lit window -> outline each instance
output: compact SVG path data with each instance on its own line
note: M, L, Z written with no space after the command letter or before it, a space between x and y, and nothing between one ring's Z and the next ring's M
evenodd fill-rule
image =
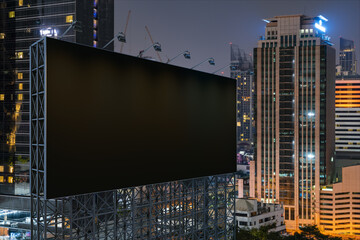
M14 172L14 167L12 166L9 167L9 172L12 173Z
M4 39L5 37L5 33L0 33L0 39Z
M4 182L4 177L2 176L0 176L0 182Z
M307 29L306 28L305 33L308 33L310 31Z
M0 101L4 101L5 97L5 95L4 94L0 94Z
M21 100L19 101L23 100L23 94L18 94L18 100Z
M66 16L66 23L72 23L73 21L73 15L70 15Z
M8 178L8 183L13 183L13 178L14 177L10 176Z
M310 29L310 33L313 33L313 29Z
M0 166L0 172L4 172L4 166Z
M97 41L93 41L93 47L97 47Z
M17 74L18 78L19 79L23 79L23 73L19 73Z
M10 11L9 14L9 18L14 18L15 16L15 11Z
M15 55L16 58L19 59L23 59L23 52L16 52Z
M19 83L19 90L23 90L23 83Z
M304 29L301 29L300 32L303 33L304 33Z
M97 28L97 20L94 20L93 23L93 28Z
M19 6L23 6L23 0L19 0Z

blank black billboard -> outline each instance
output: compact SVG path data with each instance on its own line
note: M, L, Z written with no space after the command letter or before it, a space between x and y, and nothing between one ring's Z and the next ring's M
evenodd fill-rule
M156 62L48 38L46 42L46 105L46 114L47 198L51 198L178 180L234 172L236 171L236 80Z

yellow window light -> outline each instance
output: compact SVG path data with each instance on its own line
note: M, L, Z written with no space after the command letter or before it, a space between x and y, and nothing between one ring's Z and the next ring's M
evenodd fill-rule
M23 52L17 52L17 58L19 59L23 59Z
M0 172L4 172L4 166L0 166Z
M10 176L8 178L8 183L13 183L13 178L14 177Z
M17 75L18 79L23 79L23 73L18 73Z
M15 11L10 11L9 14L9 18L14 18L15 16Z
M12 173L14 172L14 167L12 166L9 167L9 172Z
M70 15L66 16L66 23L72 23L73 21L73 15Z
M18 4L19 6L23 6L23 0L19 0Z
M4 101L5 97L5 94L0 94L0 101Z
M19 101L23 100L23 94L18 94L18 99Z
M0 182L4 182L4 176L0 176Z
M0 39L4 39L5 37L5 33L0 33Z
M19 83L19 90L23 90L23 83Z

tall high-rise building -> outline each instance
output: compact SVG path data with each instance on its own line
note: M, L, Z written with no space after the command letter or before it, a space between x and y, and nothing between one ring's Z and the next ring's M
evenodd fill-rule
M356 75L357 69L356 67L357 63L355 51L354 41L350 40L340 37L340 45L339 60L341 68L341 75Z
M251 147L253 142L254 126L254 118L253 113L254 109L253 102L254 85L253 78L253 67L251 57L248 55L236 45L232 43L230 46L231 60L230 77L237 80L237 142L238 146L237 151L243 150L243 143Z
M326 183L327 177L330 173L330 166L335 148L334 142L335 102L335 50L325 34L327 20L324 16L311 17L300 15L293 15L289 16L279 16L265 20L266 24L265 36L258 41L258 47L254 49L254 68L256 87L256 125L257 137L255 154L257 175L256 191L258 199L267 202L284 203L286 229L297 229L301 226L308 224L315 224L319 222L319 202L320 186Z
M335 106L336 114L335 119L336 123L335 130L335 143L336 151L334 180L337 181L341 180L342 167L358 164L360 163L360 127L359 123L360 119L360 97L359 93L360 83L360 75L347 76L343 75L336 78L336 87Z
M114 29L113 0L74 0L4 0L0 5L1 26L0 31L0 44L1 48L0 69L1 80L0 89L0 116L0 194L15 195L29 195L29 78L29 46L43 36L50 36L66 40L96 47L101 47L114 37ZM71 25L74 26L62 36ZM112 44L107 49L114 48Z
M1 234L4 238L14 234L22 239L30 239L28 231L20 228L28 227L30 223L26 220L30 217L30 195L29 172L30 167L29 158L29 69L29 46L44 36L49 36L65 40L96 47L101 47L114 37L114 21L113 0L5 0L0 3L0 49L1 53L0 58L0 163L0 214L10 222L13 227L3 228ZM19 222L23 227L15 228ZM62 36L71 25L74 26ZM112 49L113 43L107 48Z

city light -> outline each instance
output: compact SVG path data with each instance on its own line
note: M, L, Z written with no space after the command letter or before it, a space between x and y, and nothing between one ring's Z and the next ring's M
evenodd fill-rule
M40 30L40 34L43 38L45 36L50 37L54 37L55 35L55 38L58 34L56 29L50 28L45 28L47 29L42 29Z

